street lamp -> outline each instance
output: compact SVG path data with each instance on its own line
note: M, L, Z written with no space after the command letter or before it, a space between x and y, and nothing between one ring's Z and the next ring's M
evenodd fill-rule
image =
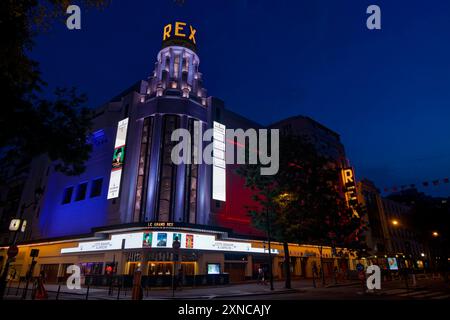
M433 231L432 234L433 237L438 237L439 235L440 234L436 231Z
M12 248L16 246L17 239L20 232L25 232L24 227L26 223L23 217L25 210L33 206L35 210L43 192L42 188L39 187L35 189L34 200L30 203L26 205L22 204L20 209L19 218L14 220L18 221L18 226L14 230L13 240L9 248ZM0 300L3 300L5 291L7 284L7 278L10 265L13 259L13 256L11 257L8 256L2 275L0 277Z
M269 274L270 286L270 290L273 291L274 290L273 283L273 278L272 263L271 244L271 237L270 224L269 217L270 217L268 208L266 208L266 220L268 247L269 267Z
M395 219L393 220L392 221L392 225L397 226L399 225L399 221Z

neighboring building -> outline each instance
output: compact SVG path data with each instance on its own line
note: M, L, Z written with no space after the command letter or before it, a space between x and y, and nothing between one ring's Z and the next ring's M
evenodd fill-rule
M409 188L389 195L388 199L412 208L413 223L416 233L413 238L425 244L426 249L424 252L430 267L443 270L449 270L450 252L450 197L434 197L418 191L416 188Z
M372 181L365 179L363 179L357 183L358 197L359 202L364 206L367 213L366 217L366 221L369 226L366 236L366 241L367 245L371 250L371 254L382 256L388 252L392 251L391 245L389 237L388 222L383 205L383 200L378 190Z
M345 154L345 149L340 140L340 135L309 117L301 116L295 116L282 120L270 125L270 128L276 128L280 130L280 134L294 134L300 136L304 136L308 141L314 145L319 153L335 161L342 168L350 166Z
M389 236L391 243L392 252L397 256L401 256L414 264L417 264L417 260L422 260L422 254L428 253L423 244L418 241L419 238L417 233L412 225L412 207L384 198L383 199L383 208L388 221L389 231Z
M370 257L373 262L388 269L388 259L396 259L399 265L405 265L409 267L419 268L423 268L428 252L426 246L420 239L417 232L412 225L412 208L404 204L382 197L379 191L373 183L366 178L358 182L358 197L361 204L363 204L367 212L366 218L369 228L366 234L366 240L367 244L370 249Z
M29 253L32 248L41 249L35 273L44 270L50 282L64 276L67 265L80 264L84 275L101 275L113 270L118 274L131 275L139 267L145 275L163 277L162 284L171 279L173 256L172 245L176 238L181 242L180 264L186 276L197 281L226 281L225 272L232 282L254 278L259 267L267 267L268 252L264 234L252 227L245 205L252 205L250 190L244 188L244 180L235 173L236 166L222 164L223 152L214 152L215 164L196 163L175 165L171 160L171 151L176 142L171 141L172 132L179 127L188 130L192 137L191 145L205 147L209 144L201 139L201 132L214 127L215 150L225 147L225 153L236 146L235 141L226 141L221 133L224 128L258 129L263 127L227 109L221 100L207 95L199 68L200 60L196 52L195 40L182 35L183 25L178 24L179 29L173 25L164 29L165 39L161 50L157 55L154 70L148 80L139 81L96 110L89 139L94 147L85 172L78 176L66 176L55 171L52 165L44 157L34 160L18 203L9 212L17 211L20 204L36 203L24 212L28 233L21 241L20 252L13 265L18 275L25 275L29 261ZM296 117L280 121L270 127L277 128L288 126L298 133L308 135L324 154L331 155L343 166L347 165L344 149L337 134L309 118ZM293 276L311 276L311 265L318 257L318 249L314 246L291 244L290 248ZM274 242L274 275L280 277L283 258L282 245ZM44 189L44 194L36 201L33 193L37 186ZM331 248L324 248L324 258L331 259ZM188 26L184 25L184 31L189 32ZM3 219L10 220L11 214Z

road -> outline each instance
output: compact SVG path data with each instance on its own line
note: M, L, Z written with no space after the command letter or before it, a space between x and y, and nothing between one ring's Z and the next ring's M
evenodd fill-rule
M423 280L415 287L406 288L404 281L383 282L381 290L373 292L364 292L360 285L352 285L339 287L317 288L302 288L292 293L277 293L270 295L250 295L238 297L233 297L233 300L308 300L450 300L450 286L442 281L432 280ZM215 299L228 299L218 297Z

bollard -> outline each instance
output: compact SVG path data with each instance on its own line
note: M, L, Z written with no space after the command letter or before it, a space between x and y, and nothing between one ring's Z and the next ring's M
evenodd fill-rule
M16 296L17 296L20 288L20 277L19 280L15 295Z
M90 287L90 285L88 284L86 296L85 300L88 300L89 293Z
M117 299L118 301L120 298L120 283L118 286Z
M56 300L58 300L59 297L61 284L59 284L56 296Z
M33 282L31 294L31 300L35 300L35 296L37 284L36 282Z

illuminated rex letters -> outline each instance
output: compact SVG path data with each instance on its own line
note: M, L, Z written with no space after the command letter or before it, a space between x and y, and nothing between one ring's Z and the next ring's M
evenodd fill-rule
M188 25L184 22L176 22L173 24L168 24L164 27L163 34L163 41L165 41L173 37L184 38L186 38L194 44L196 44L195 33L196 35L196 29L194 29L190 24L189 26L189 30L185 27Z
M346 201L349 207L353 208L353 215L357 217L359 217L359 215L356 210L355 207L356 206L358 202L357 200L356 185L355 181L353 168L349 167L350 168L343 168L341 172L342 180L343 187Z

